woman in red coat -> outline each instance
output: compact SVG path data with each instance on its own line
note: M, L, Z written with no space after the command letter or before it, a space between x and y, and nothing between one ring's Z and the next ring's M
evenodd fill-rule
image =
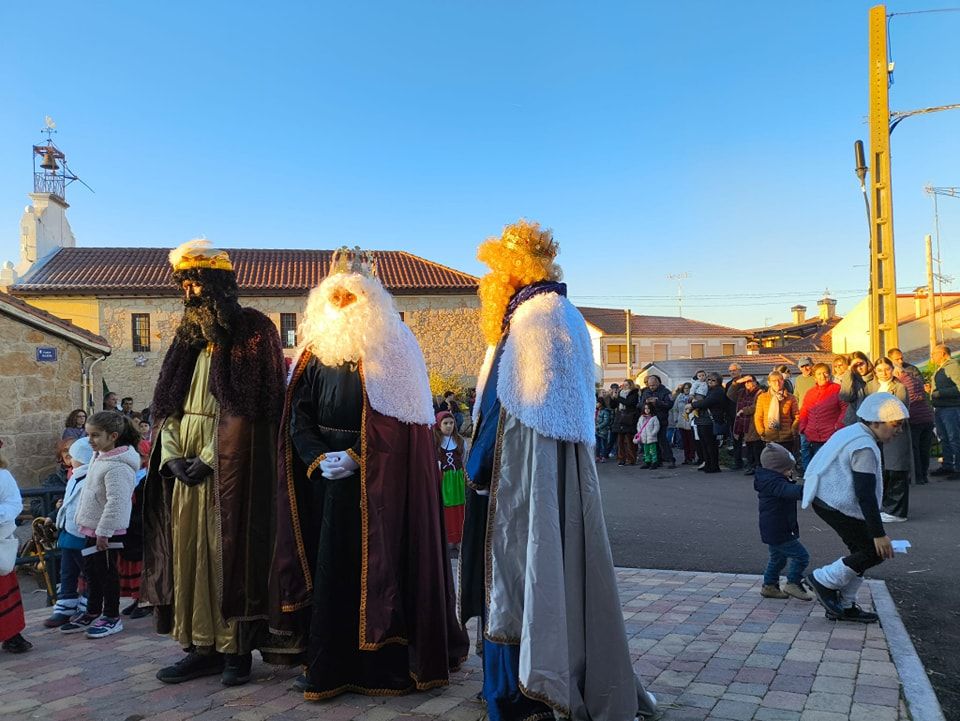
M815 385L805 394L799 415L799 431L807 437L811 445L811 459L835 431L842 427L847 404L839 399L840 385L832 381L829 366L820 362L814 368Z

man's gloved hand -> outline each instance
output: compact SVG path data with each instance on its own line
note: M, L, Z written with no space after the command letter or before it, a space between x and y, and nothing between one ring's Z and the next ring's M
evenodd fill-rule
M187 485L197 485L205 480L213 474L213 469L198 457L190 460L186 470L186 473L191 482Z
M193 484L189 477L187 471L189 463L186 459L180 458L170 460L165 464L164 468L166 472L165 475L171 475L188 485Z
M345 451L328 453L320 465L323 477L332 480L337 480L346 477L350 475L359 468L359 464Z

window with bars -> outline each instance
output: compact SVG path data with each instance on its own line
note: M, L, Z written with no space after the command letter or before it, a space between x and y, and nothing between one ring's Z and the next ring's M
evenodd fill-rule
M132 313L131 319L132 350L136 352L150 352L151 348L150 333L150 315L147 313Z
M297 313L280 313L280 334L283 348L292 348L296 347Z

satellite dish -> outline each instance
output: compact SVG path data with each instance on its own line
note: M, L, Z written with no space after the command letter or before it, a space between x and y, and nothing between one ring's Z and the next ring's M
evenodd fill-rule
M48 115L45 118L45 124L48 129L52 130L56 128L56 125L53 119Z

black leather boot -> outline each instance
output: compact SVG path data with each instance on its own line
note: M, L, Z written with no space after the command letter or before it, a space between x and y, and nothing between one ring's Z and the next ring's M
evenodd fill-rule
M191 650L185 657L178 662L162 669L157 674L157 679L165 683L175 684L206 676L223 673L224 667L224 655L216 652L205 654L201 654Z
M252 661L252 653L244 654L225 654L225 662L221 678L222 684L228 686L236 686L245 684L250 680Z

